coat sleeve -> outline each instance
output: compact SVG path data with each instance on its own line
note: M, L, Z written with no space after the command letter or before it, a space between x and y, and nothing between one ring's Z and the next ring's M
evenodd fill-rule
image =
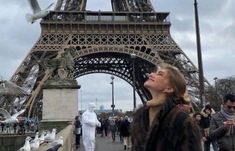
M185 120L184 125L184 133L183 142L181 146L181 150L186 151L202 151L201 137L200 130L198 126L195 122L191 117L189 117Z
M215 120L219 118L216 117L212 117L210 123L210 136L209 134L210 140L215 140L219 138L224 136L228 130L224 125L219 124L219 123Z
M95 121L89 118L90 117L86 114L85 113L82 117L82 122L83 124L87 124L94 127L95 125L96 127L96 119Z

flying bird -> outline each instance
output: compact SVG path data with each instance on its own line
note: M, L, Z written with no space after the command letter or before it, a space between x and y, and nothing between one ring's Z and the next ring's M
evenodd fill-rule
M11 116L12 115L8 114L10 113L5 110L6 109L0 108L0 114L2 114L4 116L5 120L1 121L0 122L1 123L15 123L19 122L17 118L19 115L25 112L25 109L23 109L20 111L16 113Z
M54 8L55 11L60 11L63 3L63 0L57 0L57 2Z
M30 94L21 87L10 81L4 80L0 80L0 96L25 96Z
M37 0L28 0L30 6L33 12L33 14L26 14L26 20L31 23L33 23L38 19L42 18L48 15L50 11L48 10L53 4L52 2L46 9L42 10L41 9L39 5Z

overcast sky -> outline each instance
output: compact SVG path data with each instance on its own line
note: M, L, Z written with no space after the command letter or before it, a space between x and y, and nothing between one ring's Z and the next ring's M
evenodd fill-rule
M213 83L213 77L224 78L235 75L235 21L235 0L198 0L199 15L200 23L201 36L202 54L204 71L204 75L212 85ZM39 37L40 33L39 21L33 24L26 23L25 14L28 13L32 13L26 0L0 0L1 3L0 8L1 12L0 17L1 28L0 29L0 76L4 79L10 79L19 65L24 59ZM196 44L195 35L193 0L151 0L154 6L156 11L163 11L170 12L170 20L172 24L171 29L171 34L173 38L186 54L193 62L197 66ZM79 103L79 108L86 108L88 102L92 101L96 103L98 108L102 104L106 109L111 107L111 92L110 75L100 74L93 74L79 78L78 81L82 86L79 97L83 101ZM115 102L116 108L121 108L124 110L132 109L132 89L125 81L115 77ZM87 9L92 10L103 10L107 11L111 10L110 0L87 0ZM38 0L42 8L46 7L55 0ZM140 102L138 99L138 105Z

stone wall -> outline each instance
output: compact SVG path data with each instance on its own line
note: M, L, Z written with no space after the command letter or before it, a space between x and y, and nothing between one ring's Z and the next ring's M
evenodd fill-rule
M26 137L29 136L31 137L36 134L19 135L11 134L0 134L0 151L16 151L23 146L24 146L25 140Z

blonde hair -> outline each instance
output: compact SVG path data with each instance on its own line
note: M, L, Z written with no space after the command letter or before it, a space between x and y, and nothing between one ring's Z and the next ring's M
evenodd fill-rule
M174 97L179 98L184 98L184 97L186 90L186 81L183 75L177 67L164 63L160 64L157 66L163 69L166 69L168 71L169 81L171 85L172 86L174 91L171 95Z

